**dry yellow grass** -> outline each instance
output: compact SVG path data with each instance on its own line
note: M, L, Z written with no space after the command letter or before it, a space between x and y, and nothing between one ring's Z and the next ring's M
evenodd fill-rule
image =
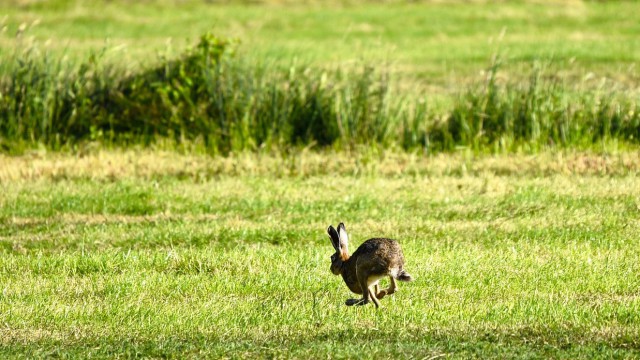
M109 151L100 150L83 155L75 155L56 153L34 153L22 156L0 155L0 183L20 181L75 179L112 180L124 178L184 177L196 180L219 176L271 176L278 177L328 175L334 174L360 176L379 176L388 177L412 175L429 176L478 174L495 175L549 176L555 174L572 175L636 175L640 169L640 157L637 152L622 152L611 154L599 154L584 152L545 152L534 155L517 155L477 156L467 152L429 156L413 153L403 153L391 151L335 152L303 152L292 154L263 154L245 153L222 157L212 157L204 155L184 155L168 151L137 150Z

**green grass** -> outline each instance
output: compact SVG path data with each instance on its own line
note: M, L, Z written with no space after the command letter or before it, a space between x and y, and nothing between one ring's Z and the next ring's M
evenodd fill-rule
M640 358L640 222L640 217L638 75L635 66L640 56L637 2L512 2L496 4L335 2L329 5L284 3L212 5L196 1L102 2L9 0L0 9L0 119L0 358ZM382 308L344 306L349 289L329 271L331 248L325 228L344 220L354 248L369 237L386 236L400 240L414 283L400 283L400 292L382 300ZM234 62L225 63L223 82L211 82L211 67L190 68L187 47L207 32L241 40ZM158 64L171 64L173 72L156 72ZM140 101L132 105L125 101L135 95Z
M540 154L541 158L444 156L417 159L407 154L383 154L368 168L366 154L310 154L297 157L298 170L282 174L289 159L257 155L232 159L139 153L91 153L79 159L57 155L1 158L0 177L0 356L21 358L152 357L175 358L227 357L334 358L428 357L481 358L619 358L640 356L639 245L640 185L636 176L640 167L637 157L622 153L596 156L566 153ZM327 224L345 221L354 247L369 237L383 235L399 239L415 282L400 284L400 292L382 300L383 308L343 306L345 299L351 296L340 278L329 274L331 247L325 232Z
M635 145L640 137L636 65L638 58L638 26L633 15L637 10L634 2L516 2L496 5L451 3L383 4L337 2L324 6L307 4L215 5L198 2L153 1L148 3L60 1L45 5L29 1L6 4L2 39L7 49L0 57L0 151L17 154L36 147L72 151L90 141L110 146L173 144L173 149L189 148L212 154L294 147L351 148L364 145L430 153L468 147L478 152L539 151L548 147L593 148L609 142ZM239 45L222 45L206 31L246 41ZM169 48L165 44L168 37L180 39Z
M640 113L635 94L606 87L576 93L561 80L548 77L549 69L543 65L535 65L528 81L503 83L500 79L501 59L495 59L484 83L472 87L453 101L449 108L441 109L422 97L404 97L387 73L366 67L358 71L350 70L325 71L318 68L293 66L287 69L248 63L244 59L233 56L234 44L205 33L198 43L176 58L164 58L152 67L132 71L104 62L99 55L92 55L85 61L70 64L49 54L39 55L37 47L19 51L7 57L8 61L0 66L0 149L17 154L25 149L41 146L56 150L76 148L86 142L97 142L104 146L153 145L159 142L172 143L174 148L192 147L211 154L228 154L235 151L299 147L322 147L352 148L356 146L399 147L405 150L419 149L427 153L452 150L458 147L469 147L478 152L537 151L547 146L591 148L602 142L636 143L640 137Z
M637 63L640 57L636 2L456 4L422 3L301 5L257 5L154 2L12 1L1 6L0 86L16 81L0 98L1 152L24 154L13 158L0 154L0 358L327 358L640 358L639 246L640 164L634 144L638 140ZM402 284L398 293L382 300L383 308L344 306L350 294L340 278L329 274L331 247L324 229L344 220L354 248L370 236L387 236L399 239L415 282ZM226 68L224 92L196 93L196 100L216 99L228 106L214 116L208 107L181 92L175 94L199 71L165 82L159 91L139 94L163 111L150 115L146 107L130 117L108 112L121 89L152 88L154 68L163 58L176 59L206 31L241 40L234 66ZM317 114L326 125L348 118L347 129L327 133L323 141L307 119ZM497 72L485 72L495 54L502 63ZM274 113L295 120L273 128ZM376 69L371 83L361 69L369 64ZM186 89L199 91L211 82L201 81ZM108 146L138 149L104 152ZM576 147L597 153L572 153ZM48 153L51 149L68 151L72 154ZM221 148L206 141L226 141ZM198 154L224 152L226 157ZM25 33L14 36L24 22ZM434 149L452 153L432 155Z
M402 75L402 81L410 87L418 86L433 95L456 93L475 80L496 52L509 61L504 75L518 79L536 59L552 60L554 69L575 84L598 85L603 76L633 89L637 88L638 74L635 65L640 59L640 27L635 16L639 9L638 3L631 1L600 2L556 1L546 3L521 1L495 4L473 4L420 2L411 4L396 2L389 4L354 2L349 5L339 1L326 5L282 5L242 5L233 1L226 5L213 5L198 1L179 2L155 1L140 3L122 2L55 1L46 3L24 2L32 5L18 6L13 2L0 6L0 12L6 15L7 30L0 39L2 44L11 45L20 24L38 24L26 29L24 40L32 35L42 42L49 41L51 50L64 52L72 57L107 46L110 60L134 65L154 59L156 53L180 53L185 44L194 42L203 32L211 31L220 36L240 39L244 43L240 51L259 62L275 62L287 67L294 61L328 67L353 67L354 62L386 67Z

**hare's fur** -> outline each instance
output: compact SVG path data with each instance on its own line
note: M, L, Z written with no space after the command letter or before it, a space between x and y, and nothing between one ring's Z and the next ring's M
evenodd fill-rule
M353 293L364 295L361 299L348 299L345 305L364 305L372 301L376 307L379 307L379 299L397 292L396 280L405 281L411 281L412 277L404 269L404 258L401 248L397 241L385 238L373 238L366 241L350 256L348 252L348 237L344 224L340 223L337 230L330 225L327 231L336 252L332 256L331 272L337 275L342 275L344 282ZM390 287L380 290L378 282L387 275L390 279Z

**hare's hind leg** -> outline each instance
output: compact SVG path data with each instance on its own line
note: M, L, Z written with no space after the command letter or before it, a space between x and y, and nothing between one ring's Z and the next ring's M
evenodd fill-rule
M386 289L387 295L389 295L395 293L397 290L397 285L396 281L394 277L390 276L390 286Z
M376 284L374 290L375 295L376 293L376 298L379 300L383 298L387 295L387 291L386 289L380 290L379 285L380 284Z
M387 295L391 295L397 291L397 284L395 279L393 276L389 276L390 280L390 284L388 288L380 291L376 288L376 295L378 299L380 299Z

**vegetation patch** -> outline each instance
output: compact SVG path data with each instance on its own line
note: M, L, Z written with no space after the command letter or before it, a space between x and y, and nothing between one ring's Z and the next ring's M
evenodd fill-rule
M86 62L71 64L31 48L17 50L0 69L0 144L6 153L42 145L51 149L75 148L80 144L95 142L115 146L166 144L173 148L190 148L213 154L228 154L235 151L298 147L334 147L348 149L358 146L395 147L407 150L419 149L431 153L466 147L482 152L537 150L548 146L589 148L606 141L636 144L640 136L640 110L634 97L609 91L572 93L558 82L545 76L544 68L535 69L529 81L523 84L504 83L497 80L498 62L490 68L486 82L459 95L448 110L429 108L427 99L420 96L404 96L396 91L389 76L370 67L355 72L331 71L310 67L292 67L288 69L251 64L233 56L233 44L206 33L196 45L175 59L161 59L155 66L131 73L102 61L99 55L92 55Z
M638 8L637 2L487 2L335 0L327 3L281 1L173 1L8 0L0 4L0 212L0 358L400 358L640 358L640 244L639 118L637 82ZM396 238L402 246L408 270L415 279L381 301L381 308L344 306L349 290L329 270L332 248L325 229L342 221L347 225L353 247L374 236ZM185 49L179 39L197 39Z
M635 357L639 352L640 299L638 295L640 186L634 173L573 173L560 166L534 177L536 165L527 157L478 158L468 172L439 172L438 167L462 167L467 160L449 155L433 159L431 171L382 175L346 171L308 176L243 173L220 174L197 181L171 171L178 161L190 165L194 156L175 156L169 161L160 156L153 162L164 177L125 171L105 175L100 167L86 167L87 175L59 178L43 175L3 182L0 194L0 336L0 354L4 357L66 357L71 358L137 356L177 358L228 357L362 357L366 358L431 356L500 358L511 357ZM354 246L371 237L382 235L398 239L406 256L406 267L416 279L381 301L382 308L344 306L349 290L329 270L332 246L324 231L328 224L345 220ZM67 163L56 154L41 160L62 168L79 166L70 155ZM495 162L523 170L495 174ZM102 154L103 163L117 159L118 154ZM334 162L338 155L328 155L321 162ZM218 161L202 155L203 164Z

